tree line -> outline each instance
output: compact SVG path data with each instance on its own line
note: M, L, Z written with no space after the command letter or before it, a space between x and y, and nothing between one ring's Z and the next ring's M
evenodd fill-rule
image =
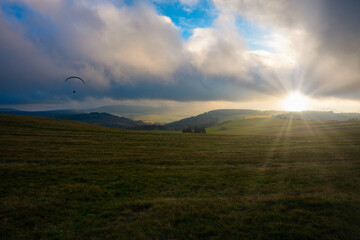
M192 128L190 127L186 127L181 131L184 133L206 133L206 131L205 127L196 127Z

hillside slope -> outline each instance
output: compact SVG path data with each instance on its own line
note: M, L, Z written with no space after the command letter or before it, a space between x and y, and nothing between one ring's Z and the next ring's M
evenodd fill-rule
M310 135L293 137L265 135L216 135L156 133L109 128L71 121L39 117L8 115L0 115L0 225L1 239L200 239L360 239L360 134L340 133L336 136L326 135Z
M204 127L206 128L214 125L220 122L230 120L244 119L247 116L252 115L269 114L268 112L264 112L256 110L241 110L225 109L220 110L216 110L204 113L197 116L187 118L167 124L166 126L175 130L181 130L186 127Z
M360 120L360 113L335 113L331 111L305 111L301 112L284 112L280 114L274 116L275 118L286 119L302 120L315 121L339 121L356 120Z
M90 113L82 111L74 110L63 110L41 111L22 111L14 109L0 109L0 114L22 115L27 116L38 116L52 118L68 120L83 122L97 125L118 128L130 128L146 124L141 121L136 121L123 117L119 117L108 113L90 112Z
M260 111L256 110L236 109L221 109L219 110L215 110L203 113L196 116L186 118L166 124L162 125L153 125L139 126L133 127L130 129L141 130L172 130L179 131L183 129L188 127L192 128L199 127L204 127L206 128L214 126L219 123L226 121L229 121L242 119L262 117L270 117L273 115L282 113L278 111Z
M276 135L299 136L301 135L306 136L337 134L351 133L352 134L360 134L360 121L317 121L297 120L289 119L267 118L257 118L255 119L250 119L230 121L223 122L207 129L207 133L214 134L246 135Z
M237 109L221 109L207 112L196 116L187 118L174 122L164 125L170 129L181 130L187 127L204 127L208 128L216 125L227 124L228 122L244 120L249 119L263 118L269 119L273 118L278 119L296 120L311 121L337 121L360 120L360 113L337 113L331 112L313 111L295 112L273 111L261 111L257 110Z

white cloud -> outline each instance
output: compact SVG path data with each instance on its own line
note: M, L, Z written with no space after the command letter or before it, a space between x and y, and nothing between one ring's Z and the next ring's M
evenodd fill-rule
M344 1L330 0L321 0L317 1L305 0L300 1L294 0L275 0L271 1L263 0L215 0L214 2L219 9L235 13L270 29L273 33L268 43L274 50L271 59L267 56L267 63L271 62L272 67L276 68L285 63L293 63L292 76L285 80L290 87L301 88L309 94L330 96L335 95L353 98L360 93L360 82L358 78L360 74L360 44L358 40L360 36L360 14L360 2L355 0Z
M233 77L244 81L247 77L246 68L247 63L245 61L244 56L246 49L244 42L241 36L237 33L232 16L222 15L216 20L213 28L202 28L195 29L193 34L186 44L187 49L191 54L192 58L192 62L199 70L208 75L223 76Z
M159 15L149 2L139 1L130 6L117 1L87 0L5 0L5 2L24 3L33 13L21 20L14 18L10 18L0 11L0 78L9 79L15 84L7 84L4 92L21 85L25 88L47 90L51 93L57 92L50 85L58 82L68 75L80 75L88 80L89 86L108 96L116 98L116 94L112 91L123 86L133 86L145 92L137 93L136 98L151 96L167 99L173 98L180 99L182 94L176 92L176 86L194 86L191 90L183 94L185 100L200 99L236 99L236 93L244 98L250 96L254 90L264 94L275 95L285 91L299 90L314 96L333 96L352 98L359 98L360 86L360 44L359 16L360 1L350 0L345 4L337 0L272 0L213 0L220 14L211 27L195 29L193 35L185 42L181 39L180 32L168 16ZM255 51L248 48L236 25L236 16L246 18L252 22L268 29L270 33L262 44L269 49ZM200 2L196 0L184 0L180 3L191 8ZM152 93L152 86L161 87L158 95ZM177 96L169 96L169 88Z
M178 66L182 58L182 45L176 28L169 18L157 15L154 10L144 5L142 5L135 9L118 9L110 5L104 5L98 8L97 13L99 17L105 25L99 32L91 33L90 37L94 37L96 41L89 42L89 49L97 49L89 55L92 59L100 64L103 64L111 70L115 78L117 78L148 74L160 77L164 77L171 74Z
M178 67L183 57L182 43L178 30L168 17L158 15L150 5L140 3L131 7L124 6L119 8L110 3L105 3L101 1L50 1L24 0L28 7L37 12L37 16L48 20L51 28L45 23L39 23L39 19L30 19L40 29L44 27L44 31L51 31L55 36L38 35L33 38L25 36L32 30L23 22L18 22L19 30L11 30L18 32L17 37L19 41L28 42L24 46L30 45L43 55L48 57L49 63L57 66L61 65L70 72L76 68L78 73L92 78L95 85L107 85L111 79L118 82L133 82L138 76L151 76L160 81L166 80ZM14 50L13 54L20 55L22 53ZM35 62L37 53L33 55ZM34 64L28 62L25 64Z
M199 0L179 0L182 4L186 5L193 6L199 3Z

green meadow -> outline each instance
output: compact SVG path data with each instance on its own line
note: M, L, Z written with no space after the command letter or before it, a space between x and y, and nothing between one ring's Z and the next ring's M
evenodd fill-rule
M257 118L222 122L213 127L207 129L207 133L216 134L239 135L264 135L289 136L320 137L325 137L328 135L335 135L339 134L341 136L346 135L349 133L355 133L360 134L360 121L311 121L288 119L268 118Z
M360 121L332 122L309 122L279 119L252 119L229 122L207 129L208 134L187 134L137 131L114 129L68 121L36 117L0 115L0 227L1 239L284 239L360 239Z

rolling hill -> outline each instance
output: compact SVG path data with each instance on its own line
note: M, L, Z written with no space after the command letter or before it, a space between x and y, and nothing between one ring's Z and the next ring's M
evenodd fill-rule
M22 111L14 109L0 109L0 114L9 114L47 117L84 122L104 126L118 128L124 128L136 130L153 130L180 131L187 127L200 127L211 128L209 132L220 131L217 133L229 133L229 129L235 128L229 126L238 125L242 120L257 119L269 119L263 123L273 122L275 124L281 124L282 120L307 121L346 121L350 120L355 121L360 119L360 113L339 113L314 111L294 112L272 111L264 111L245 109L225 109L215 110L203 113L196 116L186 118L165 124L152 124L137 120L136 121L125 117L121 117L105 112L90 112L75 110L32 111ZM157 108L146 107L110 106L97 109L99 110L118 111L122 112L127 111L136 115L142 113L142 116L153 116L158 113L165 114ZM222 131L218 130L221 125ZM281 119L280 121L270 119Z
M335 113L331 111L304 111L302 112L285 112L274 116L275 118L286 119L304 120L313 121L339 121L356 120L360 120L360 113Z
M282 113L278 111L261 111L257 110L237 109L221 109L219 110L215 110L204 113L196 116L185 118L181 120L162 125L161 126L157 125L139 126L132 128L138 130L159 130L157 129L166 130L174 130L179 131L187 127L192 127L190 128L199 127L211 127L221 122L235 120L251 118L266 117L271 117L272 115Z
M72 121L40 117L0 114L0 229L1 239L202 239L360 239L360 209L360 134L356 131L345 131L337 125L337 135L328 135L326 128L316 134L292 135L273 135L257 131L251 135L191 134L158 133L110 128ZM247 122L249 131L256 129L253 123Z
M36 116L47 117L52 118L68 120L76 121L98 125L103 126L118 128L129 128L142 125L145 125L145 123L141 121L135 121L124 117L120 117L107 113L101 112L103 113L95 112L88 112L76 110L63 110L41 111L24 111L13 109L0 109L0 114L11 114L15 115Z
M104 106L96 108L88 109L87 112L104 112L112 114L118 116L129 118L135 120L140 120L147 123L151 124L155 124L164 125L164 124L182 119L188 115L182 114L181 111L175 111L177 110L166 106L159 107L145 106L113 105L111 106Z
M256 118L254 119L249 119L230 121L220 123L207 129L207 133L214 134L248 135L280 135L297 136L302 135L306 136L317 135L325 135L340 133L340 134L349 133L360 134L360 120L340 121L316 121L298 120L290 119L268 118Z
M222 109L208 112L192 117L187 118L164 125L169 129L181 130L187 127L205 127L207 128L214 127L213 129L219 130L219 127L214 126L221 126L228 129L230 125L235 125L244 121L244 123L252 123L256 125L256 123L272 123L280 125L286 124L290 121L295 120L300 120L298 123L309 121L346 121L351 120L355 121L360 119L360 113L339 113L329 112L313 111L295 112L273 111L245 110L246 109ZM255 119L255 121L245 121L243 120ZM280 120L272 120L270 119L282 119ZM268 119L267 122L263 119ZM264 120L256 120L258 119L262 119Z

